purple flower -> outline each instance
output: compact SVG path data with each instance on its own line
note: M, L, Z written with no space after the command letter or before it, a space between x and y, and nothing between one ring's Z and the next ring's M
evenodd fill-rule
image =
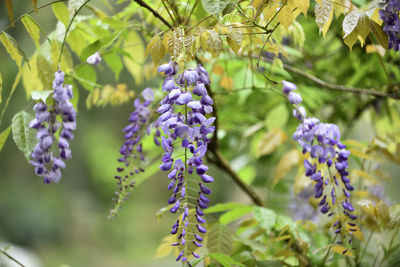
M309 155L310 159L304 160L305 173L314 184L314 197L319 200L320 212L332 216L337 210L341 208L341 212L350 220L355 220L357 217L353 213L354 209L350 201L350 191L354 190L348 175L348 164L347 160L350 153L340 141L341 135L338 126L334 124L322 123L316 118L306 117L306 113L299 109L303 107L296 106L294 110L293 114L300 122L293 136L293 140L297 142L303 148L303 153ZM292 92L296 86L289 86L284 84L289 101L293 104L298 105L302 100L300 94ZM341 223L334 225L336 234L341 232ZM340 198L337 194L342 192L344 197ZM337 176L340 176L342 183L338 182ZM336 200L341 199L341 205ZM346 238L344 235L341 239ZM325 190L327 186L329 189Z
M293 83L283 80L282 82L283 86L283 90L281 91L285 94L288 94L292 91L297 89L297 86Z
M95 52L94 54L88 57L86 61L87 61L88 64L97 66L98 65L100 64L102 60L101 56L99 52Z
M58 183L62 177L61 170L65 168L65 162L61 159L70 159L72 155L69 146L68 140L73 139L72 131L76 129L76 112L70 101L72 97L72 86L67 84L63 86L64 82L64 72L56 71L53 83L53 95L54 102L52 106L48 106L42 102L37 103L34 107L35 117L28 126L37 130L36 137L38 141L31 155L31 159L30 163L35 167L35 174L42 177L45 183L53 182ZM53 147L58 147L58 155L53 151ZM58 141L56 137L57 132L61 133Z
M134 186L135 181L131 177L140 172L145 171L141 166L145 160L143 149L142 139L145 134L149 134L150 117L151 113L149 107L154 99L154 94L151 88L147 88L142 91L141 95L143 99L138 98L134 100L134 106L135 110L131 113L128 120L129 124L123 128L124 138L124 142L121 146L119 151L121 155L118 161L123 165L116 168L119 175L114 176L117 181L118 189L114 194L118 197L113 199L114 203L109 215L112 218L116 216L121 207L123 200L125 200L130 193L128 190L131 190ZM170 169L172 164L172 159L169 158L163 162L163 169Z
M400 8L400 0L386 0L386 5L385 9L379 11L380 16L384 23L383 29L386 33L389 39L389 49L392 49L397 52L400 48L400 20L399 16Z
M178 236L179 244L183 245L190 240L199 248L203 239L200 234L205 233L206 229L200 225L206 223L202 209L207 208L210 200L206 195L211 194L211 190L199 182L199 192L197 197L193 196L193 188L187 187L188 181L194 180L196 174L198 179L205 183L213 182L214 178L207 174L208 168L203 162L207 149L207 145L210 141L209 135L213 133L215 128L212 124L216 118L207 118L207 114L212 112L213 99L207 94L205 85L210 83L207 71L201 66L193 70L185 70L178 76L177 71L170 75L170 66L164 64L159 67L159 71L169 75L165 79L162 88L168 93L161 102L157 111L160 115L157 122L164 134L161 138L161 143L164 153L160 169L164 171L169 171L168 177L169 181L168 189L173 191L168 203L175 203L169 212L176 213L181 209L185 210L181 220L181 232ZM186 229L193 217L189 215L189 205L194 205L196 210L195 221L191 222L196 224L199 233L187 233ZM186 261L191 252L182 250L177 260ZM174 224L171 234L175 234L179 232Z

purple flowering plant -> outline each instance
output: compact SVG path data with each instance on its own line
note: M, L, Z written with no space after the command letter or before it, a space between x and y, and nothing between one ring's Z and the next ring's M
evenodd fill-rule
M5 1L11 20L21 21L37 47L32 56L27 56L5 27L0 34L0 41L20 69L12 86L0 76L0 124L9 104L21 103L11 99L21 80L31 102L12 119L11 126L0 132L0 152L11 132L16 145L28 159L31 171L46 183L59 183L66 175L67 161L80 168L79 174L87 169L91 180L79 180L80 190L110 183L117 187L110 192L96 189L96 195L113 198L108 218L116 218L126 200L132 197L142 181L151 177L157 179L148 191L151 199L163 199L164 206L157 213L157 218L169 227L156 253L156 258L170 256L181 266L303 266L362 266L374 261L380 266L396 266L399 244L400 208L388 195L382 184L390 179L384 161L400 164L398 65L397 53L400 48L400 0L369 2L301 1L152 1L101 1L110 11L105 11L96 3L87 0L48 3L34 8L38 12L49 5L58 21L57 30L45 36L31 12L12 20L12 1ZM106 239L111 252L136 246L143 234L149 232L137 230L138 224L146 226L147 220L125 212L133 224L121 229L124 219L114 221L107 235L97 233L99 243L106 236L135 236L134 242L117 243ZM133 99L131 109L124 117L122 110L103 113L100 117L101 134L87 117L85 108L121 105ZM109 144L87 136L103 137L110 115L116 124L124 122L117 134L121 145L109 153ZM102 227L73 217L83 241ZM47 222L34 223L36 233L47 232ZM76 207L89 220L94 211ZM349 140L348 135L361 140L375 136L370 143ZM351 49L350 57L340 48L345 44ZM80 200L74 189L67 199ZM6 215L0 226L11 226ZM132 260L142 253L132 249ZM77 128L77 107L82 115ZM67 180L72 184L77 181L72 174ZM358 39L362 47L352 48ZM148 206L136 205L148 213ZM384 241L386 232L390 232L391 238ZM6 238L16 232L6 230ZM97 255L100 263L107 255ZM9 260L14 258L0 250ZM30 188L17 188L25 193ZM319 39L317 27L324 37ZM10 167L2 160L0 166ZM340 28L334 20L343 22Z

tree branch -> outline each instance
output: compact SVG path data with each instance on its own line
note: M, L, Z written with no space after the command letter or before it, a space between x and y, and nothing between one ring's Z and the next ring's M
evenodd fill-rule
M356 94L362 94L369 95L377 97L383 97L396 99L400 99L400 95L398 94L385 93L385 92L378 91L374 89L361 88L353 87L349 87L342 85L333 84L320 79L299 69L293 67L284 63L283 64L283 68L288 71L296 74L300 76L304 77L321 86L325 88L330 90L346 92ZM267 62L272 63L272 60L268 59L266 59Z
M173 28L173 26L167 21L156 11L152 8L146 3L142 0L134 0L135 2L144 8L150 11L153 15L159 19L169 28Z
M242 181L242 180L238 175L231 167L228 161L227 160L218 149L211 145L210 146L209 148L211 152L215 157L216 158L211 161L213 163L218 167L225 172L229 174L236 184L251 198L253 202L259 206L261 206L265 207L264 201L262 200L252 188Z

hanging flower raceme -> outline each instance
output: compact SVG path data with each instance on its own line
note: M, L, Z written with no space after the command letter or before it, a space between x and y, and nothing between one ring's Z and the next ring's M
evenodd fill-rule
M117 168L118 175L113 177L117 179L118 189L115 193L116 198L113 198L113 206L110 212L110 217L114 217L121 208L122 203L130 194L130 189L134 187L134 180L128 178L145 170L140 165L140 163L146 161L143 153L142 140L143 136L150 133L150 121L151 111L149 107L154 99L154 94L151 88L147 88L142 91L141 95L143 99L137 98L135 99L134 104L135 110L130 115L128 120L129 124L123 130L125 140L119 151L121 156L118 160L123 165Z
M303 148L303 153L309 155L311 159L304 161L305 173L314 183L314 197L319 200L319 206L320 212L329 216L336 215L337 220L334 224L335 234L341 234L343 240L347 237L346 232L350 235L348 243L352 243L352 232L357 231L354 221L357 217L353 214L354 210L350 200L351 196L350 192L354 190L348 175L348 158L350 154L345 145L340 142L340 132L338 126L334 124L322 123L317 119L312 117L307 117L304 107L299 105L302 101L301 97L299 93L293 92L298 88L292 83L283 81L283 93L286 94L289 100L295 107L292 114L301 122L292 137Z
M400 10L400 0L385 0L386 4L385 9L379 10L380 18L383 20L384 24L383 30L385 31L389 39L389 49L396 51L400 50L400 20L399 16Z
M206 233L203 209L207 208L210 201L208 195L212 192L205 184L212 182L214 178L207 174L208 167L204 164L203 159L207 151L207 145L210 141L208 136L216 130L212 125L215 119L214 117L209 118L205 117L213 111L213 101L208 94L205 86L210 84L209 76L206 70L200 65L195 69L184 70L182 74L178 75L177 63L172 62L159 66L158 71L167 75L162 85L162 90L167 93L157 110L160 115L158 122L164 134L161 138L161 143L164 153L160 169L169 172L168 177L170 181L167 189L172 190L172 195L168 202L171 206L170 213L176 213L183 210L182 217L176 221L172 228L171 234L178 234L177 242L171 245L179 246L179 254L176 261L187 262L189 256L200 257L193 251L188 250L189 242L201 248L203 239L202 234ZM195 175L199 176L198 189L191 188L189 183L195 181ZM191 194L197 194L193 198ZM188 230L190 225L194 226Z
M42 176L45 183L55 182L59 182L62 175L60 169L66 168L64 160L71 158L71 152L68 141L74 138L72 131L76 129L76 112L70 100L72 97L72 86L67 84L63 85L64 81L64 72L57 71L53 83L53 104L49 106L42 102L37 103L34 107L36 114L34 119L30 122L29 127L37 129L36 137L38 142L31 154L31 163L35 168L35 175ZM55 136L59 133L58 141Z

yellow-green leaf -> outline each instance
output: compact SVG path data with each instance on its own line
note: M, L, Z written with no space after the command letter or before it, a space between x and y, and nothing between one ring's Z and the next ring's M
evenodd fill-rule
M38 55L36 63L36 67L38 72L38 76L45 90L46 89L51 89L52 87L52 83L54 79L54 72L57 70L52 67L52 66L46 59L46 58L40 55Z
M263 136L259 144L258 145L258 156L261 157L259 156L267 155L274 151L280 145L287 140L287 136L285 132L278 128L274 128Z
M242 35L240 31L236 30L232 30L228 36L227 37L227 42L231 49L237 54L239 50L241 47L242 39Z
M137 85L140 85L143 81L143 77L142 68L145 58L144 45L138 33L134 31L128 32L128 34L124 43L124 49L128 54L132 55L132 58L124 55L123 60L128 70L134 78Z
M21 20L27 31L33 40L37 48L39 48L40 30L41 30L40 27L36 21L32 17L27 14L25 14L21 19Z
M390 214L389 209L385 202L381 200L376 206L375 209L376 214L378 218L382 221L384 225L387 225L390 221Z
M330 0L322 0L320 5L317 3L315 7L315 19L320 31L321 34L321 31L325 37L325 35L329 27L333 11L332 6L332 4Z
M279 12L277 17L278 17L280 23L287 29L292 23L294 19L293 12L291 8L286 5L284 5Z
M181 53L182 53L183 47L182 37L182 33L180 29L176 28L168 35L167 44L168 52L171 58L171 59L176 60Z
M389 43L387 34L383 31L381 26L375 22L371 20L370 21L370 27L373 35L380 45L381 45L386 49L388 49L388 43Z
M215 56L217 56L221 53L222 49L222 41L218 34L213 30L207 30L209 34L207 39L206 42L208 49L209 52Z
M283 177L289 173L291 169L299 163L300 159L300 155L298 150L297 149L293 149L282 156L276 168L274 177L273 182L273 186L275 186Z
M0 40L6 49L6 50L17 64L19 68L21 67L21 63L23 58L25 58L25 54L22 50L18 45L15 39L7 33L5 32L1 32L0 35Z
M362 47L364 44L366 39L370 32L370 20L368 16L364 13L361 13L358 22L357 27L358 33L362 40Z
M351 257L355 257L354 256L350 250L345 247L339 245L335 245L331 247L331 250L336 253Z
M230 0L202 0L202 5L205 11L211 14L216 15L220 14L225 8L228 4L229 4Z
M344 38L344 40L343 40L346 45L350 48L351 51L353 46L356 43L358 35L358 31L356 27L351 33Z
M352 10L352 11L348 13L345 17L343 21L342 27L343 27L344 34L343 38L345 38L350 34L351 34L356 27L358 23L360 17L360 13L356 10Z
M27 98L28 99L30 98L31 94L31 92L36 90L37 91L43 90L43 86L39 78L39 75L37 65L37 58L38 54L36 52L31 58L30 60L31 66L29 69L26 63L22 68L23 82L23 83Z
M66 27L68 26L70 14L68 9L66 5L64 3L60 2L57 2L52 4L52 8L53 12L57 19L63 23Z
M155 36L150 42L147 47L146 50L146 54L150 54L150 55L155 66L157 66L164 57L166 52L166 50L165 46L163 42L160 38L159 36Z
M7 129L0 133L0 153L2 149L3 148L6 141L11 131L12 127L10 125Z
M308 9L310 4L310 0L294 0L294 5L300 10L298 11L302 12L306 17Z
M176 237L173 235L168 235L162 239L161 244L157 247L155 257L157 259L166 257L172 254L177 254L178 252L177 248L175 246L171 246L172 243L176 242Z

